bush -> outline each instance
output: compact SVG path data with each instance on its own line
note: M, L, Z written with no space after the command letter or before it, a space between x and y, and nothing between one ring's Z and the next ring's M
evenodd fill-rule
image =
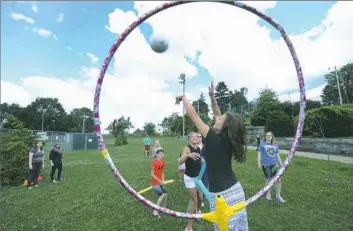
M38 140L38 137L33 135L29 130L23 128L23 124L15 118L11 118L10 123L14 123L18 125L18 130L10 130L6 132L1 133L0 152L1 163L0 170L0 181L1 185L10 185L12 186L22 184L23 180L27 179L28 175L28 154L30 150Z
M286 114L282 111L278 111L274 113L272 113L270 117L269 115L268 117L265 124L265 131L272 131L275 135L279 137L292 136L294 135L294 129L292 119Z
M115 138L114 145L115 146L120 146L127 145L128 143L127 139L127 135L123 132L119 132Z
M344 105L326 106L306 111L306 116L304 130L304 135L316 137L344 137L353 136L353 104L348 104ZM296 117L294 121L298 121L298 117Z

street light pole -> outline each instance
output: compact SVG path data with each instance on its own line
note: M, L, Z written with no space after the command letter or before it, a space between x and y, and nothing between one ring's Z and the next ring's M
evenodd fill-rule
M183 85L183 95L185 98L185 86L186 80L185 75L183 72L181 75L180 73L179 79L179 83ZM183 102L183 116L182 114L183 118L183 139L185 139L185 106Z
M42 120L41 129L43 133L44 130L44 110L42 113Z
M89 119L89 116L83 115L82 122L83 126L82 124L82 135L84 133L85 129L85 121L88 117Z
M337 84L339 94L340 104L341 106L343 104L341 92L340 88L340 84L339 80L336 65L335 67L335 73Z

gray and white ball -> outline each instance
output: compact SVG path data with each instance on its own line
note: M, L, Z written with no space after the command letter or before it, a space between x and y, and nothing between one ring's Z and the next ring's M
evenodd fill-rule
M162 53L168 50L169 45L168 40L164 37L160 35L153 35L150 40L150 46L154 52L158 53Z

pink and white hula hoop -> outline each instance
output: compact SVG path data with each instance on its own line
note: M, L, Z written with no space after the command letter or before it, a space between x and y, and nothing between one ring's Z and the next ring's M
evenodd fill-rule
M94 98L94 125L100 150L107 164L121 185L133 196L145 205L151 208L172 216L191 219L200 219L202 215L200 214L196 214L184 213L171 210L158 206L145 198L133 189L123 177L115 166L105 146L101 131L100 122L99 105L101 89L105 74L109 64L113 56L121 44L130 33L145 20L158 13L169 8L183 4L201 2L199 1L175 1L173 2L166 3L143 15L130 25L117 39L110 49L104 61L97 82ZM241 2L215 1L210 1L235 6L255 14L265 20L277 29L281 34L288 47L294 62L297 74L299 84L300 96L300 109L298 125L294 141L290 150L288 156L279 170L276 175L268 184L257 193L246 201L246 207L256 200L260 197L276 182L285 171L294 155L302 133L305 117L304 111L306 106L305 86L301 66L294 48L287 34L281 25L275 21L275 20L254 8Z

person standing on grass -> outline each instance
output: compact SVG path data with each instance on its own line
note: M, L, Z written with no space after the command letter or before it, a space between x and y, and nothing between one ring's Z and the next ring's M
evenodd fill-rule
M148 156L150 153L151 146L152 142L151 138L147 135L146 136L144 139L144 148L146 156Z
M178 168L179 178L179 182L182 182L184 178L185 167L185 163L180 164L180 159L182 155L182 153L180 153L179 156L178 161L179 165Z
M259 133L256 137L257 144L256 151L258 151L261 140L260 142L260 137Z
M159 140L157 140L154 142L153 153L154 158L156 154L156 153L159 149L163 149L162 148L160 144Z
M203 199L203 195L201 191L197 190L195 183L200 172L201 168L201 162L200 149L198 146L199 141L197 133L191 133L190 138L190 144L184 148L184 150L179 160L179 164L185 163L184 182L186 188L187 188L190 199L190 213L194 213L196 212L201 213L200 209ZM185 231L189 231L192 230L193 219L190 219L187 224Z
M223 196L227 204L231 206L241 202L245 202L245 195L242 186L235 176L232 167L232 157L238 162L242 163L246 160L247 144L246 130L244 120L237 114L228 112L222 115L215 99L213 81L209 89L209 93L215 121L213 128L211 128L201 120L194 108L185 96L176 96L176 105L183 101L186 113L205 139L205 154L208 172L209 186L209 190L211 195L210 202L210 210L215 212L216 196ZM229 218L228 223L228 227L229 231L248 231L248 225L246 207ZM219 230L218 224L214 224L214 231Z
M39 187L38 180L39 175L42 168L44 168L44 155L43 146L42 142L37 142L35 146L30 150L29 155L29 175L27 185L28 189L32 189L33 185L35 187Z
M163 159L164 155L164 150L162 149L158 149L156 153L156 158L152 163L150 184L151 182L152 189L159 197L156 204L160 206L166 207L167 201L167 193L164 187L163 187L165 180L164 176L165 162ZM157 210L153 210L153 215L159 218L160 218L160 216Z
M276 171L276 166L281 165L282 165L282 161L279 153L279 149L274 136L272 132L270 131L268 132L267 132L265 136L265 140L259 147L257 161L259 169L260 168L262 168L265 178L265 182L266 184L270 181L272 177L276 175L277 169ZM276 199L280 201L281 203L285 203L285 201L281 196L281 179L277 179L279 180L275 183L276 197ZM272 200L271 195L271 189L269 189L266 194L266 199L268 200Z
M204 144L205 140L200 133L199 135L198 133L199 142L199 146L201 150L200 155L201 153L201 157L205 160L205 148ZM204 173L202 177L202 182L207 189L208 187L208 183L209 185L208 181L207 168L207 164L206 162L206 167ZM205 195L203 198L203 203L202 201L201 207L205 207L204 206Z
M60 145L58 142L51 151L49 156L49 160L52 167L51 173L50 176L50 181L51 183L55 183L58 182L54 180L54 175L57 168L58 171L57 180L60 181L62 180L62 175L61 177L63 167L62 158L62 153L60 149Z

